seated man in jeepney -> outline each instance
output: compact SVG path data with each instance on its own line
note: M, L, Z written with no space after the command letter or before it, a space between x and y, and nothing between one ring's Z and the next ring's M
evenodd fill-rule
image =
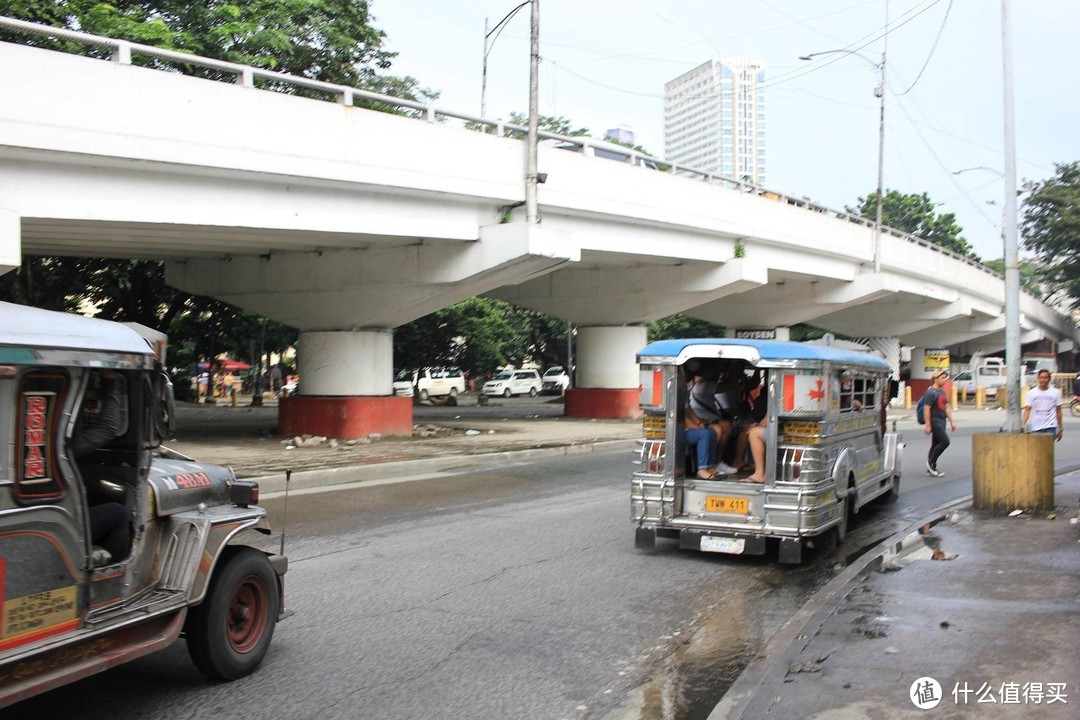
M686 428L691 429L698 427L707 427L715 434L715 444L713 451L713 459L709 467L715 466L714 474L733 474L735 469L722 462L717 464L716 460L721 458L733 430L732 420L723 418L716 404L716 394L719 381L718 372L714 369L691 365L687 370L689 377L693 379L687 381L688 397L685 409L687 418L693 418L702 424L698 426L690 425L691 420L687 419Z

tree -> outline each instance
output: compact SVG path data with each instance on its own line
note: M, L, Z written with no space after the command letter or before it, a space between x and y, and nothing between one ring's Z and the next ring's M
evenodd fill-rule
M652 322L647 325L647 338L649 342L666 339L703 338L716 338L723 337L725 331L723 327L681 313L677 313L670 316Z
M955 215L951 213L936 214L936 205L925 192L921 194L903 194L895 190L887 190L883 199L882 221L883 225L902 231L959 254L978 259L968 242L962 236L963 229L956 223ZM858 199L858 207L846 207L847 212L876 222L877 202L877 191L872 191L867 197Z
M1042 286L1045 281L1045 270L1039 262L1021 259L1019 263L1020 285L1034 296L1041 299L1044 295ZM1004 276L1005 270L1005 262L1001 257L983 262L985 266Z
M1055 176L1043 181L1026 183L1025 189L1029 191L1023 202L1021 225L1024 247L1037 255L1043 264L1044 280L1052 295L1063 296L1074 309L1080 309L1080 162L1055 164Z

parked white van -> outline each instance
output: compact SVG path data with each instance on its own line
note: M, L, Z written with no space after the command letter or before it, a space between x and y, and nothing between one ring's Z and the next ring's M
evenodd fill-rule
M414 397L420 402L439 397L448 397L455 398L465 391L465 380L462 371L455 367L428 367L418 370L403 370L398 373L393 384L394 395L402 397Z
M481 395L490 396L500 395L504 397L527 394L531 397L536 397L542 389L543 385L540 375L535 369L527 370L504 370L492 377L484 386Z

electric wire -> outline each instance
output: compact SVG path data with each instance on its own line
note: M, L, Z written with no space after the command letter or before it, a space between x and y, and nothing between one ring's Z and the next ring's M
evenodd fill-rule
M929 64L940 41L948 20L953 3L953 0L949 0L942 22L925 62L912 84L905 91L895 94L899 96L905 95L911 91L919 81Z

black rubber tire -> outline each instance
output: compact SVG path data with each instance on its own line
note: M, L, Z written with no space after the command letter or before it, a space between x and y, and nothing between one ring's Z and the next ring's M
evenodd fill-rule
M419 392L419 398L420 402L423 402L429 400L429 394L427 390L421 389Z
M512 394L510 388L506 388L503 393L504 398L510 398Z
M265 554L250 548L240 548L229 552L215 572L203 602L190 610L185 626L189 654L198 669L210 678L218 680L234 680L252 673L261 663L270 645L280 610L280 599L277 576Z
M531 398L535 398L538 394L538 392L535 387L531 387L533 388L530 388L529 395Z

